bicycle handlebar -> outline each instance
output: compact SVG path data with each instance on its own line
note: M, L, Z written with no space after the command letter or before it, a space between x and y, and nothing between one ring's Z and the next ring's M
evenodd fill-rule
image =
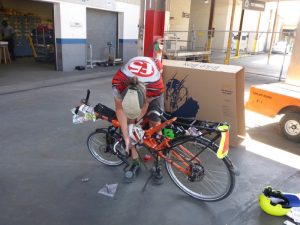
M88 103L90 95L90 89L87 89L87 93L85 99L81 99L80 103L83 104L88 105ZM73 112L77 115L79 111L80 106L78 106L75 108L75 112Z
M90 89L87 89L87 93L85 99L82 99L81 102L83 104L88 105L88 103L90 95Z

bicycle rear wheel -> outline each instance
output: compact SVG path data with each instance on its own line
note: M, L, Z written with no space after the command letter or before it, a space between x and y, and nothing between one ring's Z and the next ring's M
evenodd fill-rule
M94 158L98 161L106 165L113 166L117 166L122 164L123 162L118 156L117 150L120 153L124 153L125 155L125 150L121 142L117 142L119 141L113 136L110 136L112 144L107 144L107 135L109 135L108 130L106 129L99 129L94 132L90 134L87 140L87 144L89 151Z
M208 144L209 140L198 138L177 146L167 152L167 157L175 163L184 168L188 167L188 170L193 171L193 176L189 176L180 171L171 163L165 162L167 171L174 183L184 192L190 196L203 201L218 201L227 197L233 190L235 183L235 175L230 169L231 162L228 157L221 159L217 158L216 153L217 146L215 144L212 148L208 147L204 147ZM172 144L176 145L176 141ZM198 156L193 159L196 154Z

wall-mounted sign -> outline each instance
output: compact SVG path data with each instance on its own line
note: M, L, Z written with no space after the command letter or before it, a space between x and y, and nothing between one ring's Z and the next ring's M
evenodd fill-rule
M184 12L182 12L182 17L185 18L190 18L190 13Z
M243 9L248 10L264 11L265 9L265 2L257 0L243 0Z
M70 22L70 27L82 27L82 23L80 22Z
M106 0L106 6L109 8L111 8L113 4L111 0Z

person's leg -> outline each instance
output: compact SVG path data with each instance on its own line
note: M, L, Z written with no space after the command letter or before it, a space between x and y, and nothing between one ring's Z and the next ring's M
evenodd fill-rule
M139 159L137 151L135 147L133 145L131 149L131 154L132 160L138 160Z
M164 109L164 96L162 95L152 100L149 104L148 108L147 113L151 111L157 111L159 113L163 111ZM153 127L159 124L160 124L161 120L159 116L156 114L150 114L149 116L148 114L149 122L150 127Z
M148 112L153 111L151 110L157 111L160 113L164 108L164 99L163 95L159 97L154 99L149 103ZM153 174L152 174L154 178L153 181L156 184L162 184L164 180L163 181L163 176L161 172L161 166L159 165L155 165L155 166L153 169ZM150 128L151 127L153 127L161 123L161 121L160 117L156 114L150 114L149 116L148 114ZM159 134L162 135L162 134L161 130ZM159 164L161 163L159 162L158 162Z
M8 49L10 54L11 60L15 60L14 45L14 40L15 39L11 38L9 39L8 40Z
M138 174L140 170L140 165L139 156L136 147L131 143L130 142L129 146L131 154L132 162L130 167L129 170L125 171L124 178L125 176L125 181L129 183L134 181L134 180ZM133 123L133 121L129 121L129 123ZM128 127L130 127L129 125Z
M128 182L132 182L134 179L140 168L140 167L138 159L138 154L135 147L131 145L128 130L128 121L126 116L123 111L122 106L122 100L115 97L114 100L115 100L115 104L116 114L121 127L121 129L125 143L126 148L125 146L127 152L129 153L129 148L131 152L132 162L132 164L129 170L125 172L124 177L125 175L125 181Z
M130 167L129 170L125 171L124 178L125 176L125 181L129 183L134 181L134 180L139 172L140 168L140 166L139 157L136 149L133 145L130 149L131 150L132 162Z

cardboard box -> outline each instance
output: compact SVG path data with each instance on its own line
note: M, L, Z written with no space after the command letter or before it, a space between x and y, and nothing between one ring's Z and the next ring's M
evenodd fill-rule
M175 116L194 117L198 119L203 120L226 122L230 124L230 145L234 147L239 145L245 135L244 97L244 69L240 66L212 64L195 62L163 60L163 78L166 86L165 101L165 111L172 112Z

